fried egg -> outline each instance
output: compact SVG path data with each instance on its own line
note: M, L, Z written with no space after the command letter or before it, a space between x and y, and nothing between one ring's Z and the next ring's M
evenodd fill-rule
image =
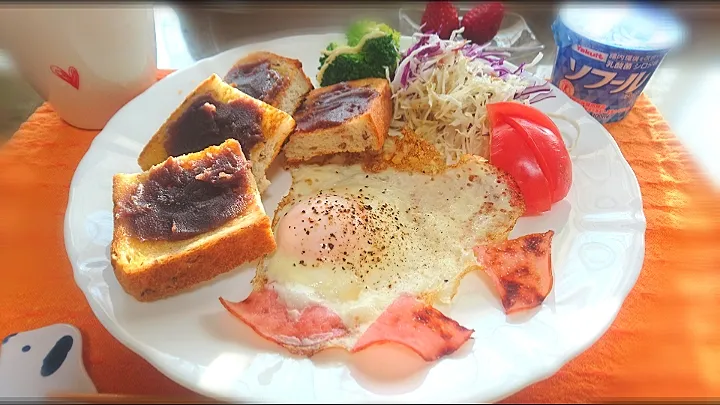
M523 203L514 183L509 177L480 158L467 156L456 165L435 174L414 173L389 167L379 172L367 172L361 164L339 164L307 165L291 168L292 186L276 210L272 224L278 248L259 264L254 282L257 289L269 286L291 307L323 306L336 313L351 332L342 345L348 347L400 296L411 295L429 304L451 302L462 276L478 266L472 248L478 244L505 240L523 211Z

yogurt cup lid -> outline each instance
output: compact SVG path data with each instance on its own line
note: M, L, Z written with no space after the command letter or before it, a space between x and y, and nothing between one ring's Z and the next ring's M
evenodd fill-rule
M633 7L613 6L597 7L576 5L562 7L559 14L560 21L569 29L582 36L605 45L638 50L662 50L669 49L678 44L683 38L684 30L682 26L674 16L664 10L648 7Z

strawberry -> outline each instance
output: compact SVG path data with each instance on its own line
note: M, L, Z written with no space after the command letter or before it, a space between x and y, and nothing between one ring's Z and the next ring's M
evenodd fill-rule
M489 2L476 6L465 14L462 21L462 26L465 28L463 34L464 38L472 41L477 44L484 44L492 40L499 30L504 16L504 7L502 3L498 2Z
M449 40L452 31L459 29L459 21L458 12L455 6L449 1L431 1L426 6L421 22L423 33L436 33L442 39Z

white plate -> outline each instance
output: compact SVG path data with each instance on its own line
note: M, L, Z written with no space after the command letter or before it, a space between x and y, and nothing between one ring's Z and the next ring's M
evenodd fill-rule
M425 363L407 349L393 345L375 347L354 355L337 350L323 352L311 359L295 357L257 336L218 303L219 296L238 301L249 295L253 266L246 266L193 291L154 303L139 303L122 291L109 264L109 246L112 235L111 178L117 172L139 172L136 159L142 147L189 92L212 73L223 75L238 58L253 50L265 50L301 60L310 78L315 76L320 51L340 34L289 37L230 50L167 76L121 109L96 138L74 174L65 222L65 242L76 280L97 317L112 335L179 384L208 396L236 401L321 402L373 401L382 402L496 401L556 372L564 364L594 343L608 328L638 276L643 261L645 221L638 182L609 133L576 104L555 88L558 97L537 104L543 111L566 115L583 128L577 146L572 152L574 182L567 198L541 217L520 219L511 237L554 229L553 247L554 288L540 310L524 319L507 319L491 289L474 273L465 278L452 307L440 309L464 326L475 330L474 338L453 355L433 363ZM266 211L271 214L289 186L291 176L277 167L269 176L273 184L263 200ZM557 121L564 133L575 136L571 125Z

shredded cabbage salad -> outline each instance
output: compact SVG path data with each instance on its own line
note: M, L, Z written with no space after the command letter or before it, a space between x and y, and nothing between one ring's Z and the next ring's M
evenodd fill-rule
M520 65L516 70L510 70L504 62L508 54L484 51L482 46L458 38L463 28L453 32L449 40L443 40L434 34L414 34L415 43L402 56L394 77L390 80L394 98L394 114L390 135L399 136L404 125L410 127L417 135L433 144L446 158L448 164L455 164L463 154L487 155L489 132L486 105L493 102L510 101L533 103L553 97L550 86L547 82L537 85L522 75L523 69L535 65L542 57L541 53L529 64Z

